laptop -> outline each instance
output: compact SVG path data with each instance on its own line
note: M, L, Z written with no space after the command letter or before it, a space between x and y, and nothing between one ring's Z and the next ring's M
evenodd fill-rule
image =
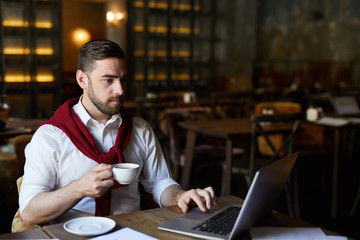
M244 201L242 205L236 204L220 209L215 209L208 212L203 212L197 207L188 212L173 219L159 226L158 229L196 237L206 239L232 239L249 229L256 223L271 212L278 200L290 173L298 156L298 153L294 153L263 168L257 171ZM207 229L210 220L222 218L225 212L231 212L235 217L233 223L226 232L226 224L222 223L220 225L221 229L211 230Z
M349 95L331 95L330 100L336 115L342 117L360 117L360 109L359 105L355 96L351 94L347 94Z

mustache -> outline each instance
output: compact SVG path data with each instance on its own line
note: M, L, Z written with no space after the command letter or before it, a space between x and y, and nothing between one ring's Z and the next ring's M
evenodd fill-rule
M124 101L124 96L122 95L117 95L119 96L112 97L107 100L109 101L113 101L111 100L119 101L117 100L121 101Z

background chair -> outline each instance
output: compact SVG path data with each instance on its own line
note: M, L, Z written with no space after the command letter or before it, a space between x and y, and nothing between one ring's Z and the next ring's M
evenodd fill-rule
M280 101L278 102L261 102L256 104L255 107L255 114L271 114L275 115L284 114L289 114L300 113L301 111L301 106L300 104L295 102ZM273 155L273 151L265 140L263 136L259 136L258 139L258 147L260 152L265 155L269 155L269 156ZM272 134L268 136L269 140L271 141L275 148L280 148L283 143L284 139L282 134ZM283 156L283 152L280 152L280 156Z
M16 157L17 166L18 172L18 177L21 177L24 173L24 169L25 159L24 150L27 144L30 142L33 135L34 134L23 134L25 135L20 135L15 137L14 140L13 145L14 143L14 150Z
M12 222L11 230L14 234L14 232L19 232L32 229L41 228L41 226L39 225L33 225L25 224L22 220L20 216L20 211L18 208L17 212L16 212ZM23 178L22 176L16 181L18 192L19 193L20 193L20 189L22 182Z
M179 175L180 167L184 166L184 152L186 137L186 132L177 124L182 121L205 121L212 118L212 112L210 107L183 107L181 108L177 108L167 109L165 115L166 124L163 127L163 131L165 131L169 139L169 155L170 163L172 170L174 180L179 180ZM221 165L221 163L225 157L223 147L224 143L223 143L217 139L205 139L201 137L197 139L198 144L196 145L194 157L197 158L206 158L203 162L207 167L213 164ZM200 167L198 162L197 166Z
M253 173L256 171L255 166L255 162L257 157L264 157L268 159L268 163L271 163L279 159L285 155L289 155L293 153L293 148L294 140L296 135L300 129L300 125L304 118L304 114L300 113L293 114L268 115L260 114L256 114L251 116L252 128L251 147L250 152L250 172ZM292 128L290 131L281 129L277 130L277 126L276 125L280 126L286 124L291 124ZM282 135L282 141L272 141L270 137L273 135ZM264 144L267 143L267 147L270 151L261 152L260 144ZM270 131L266 131L266 126L270 126L275 130ZM263 141L259 142L259 136L263 137Z
M20 193L20 190L23 178L22 176L24 172L25 156L24 151L26 146L30 141L33 135L34 134L28 134L24 135L20 135L15 137L14 140L14 149L16 157L17 170L19 178L18 178L16 182L18 193ZM18 209L13 219L11 229L12 232L18 232L32 229L41 228L41 226L39 225L33 225L25 224L20 217L20 213L19 209Z
M292 114L285 114L273 115L255 114L251 116L252 128L251 144L249 156L249 160L247 168L241 168L242 172L247 179L249 185L255 173L258 169L267 165L281 158L285 155L289 155L293 153L293 145L295 137L299 130L301 122L304 118L304 114L300 113L296 113ZM299 218L300 214L299 213L296 178L293 173L290 177L286 188L287 204L289 214ZM270 137L275 134L277 136L281 135L281 141L274 141ZM260 135L263 139L263 141L258 142ZM263 152L265 145L266 144L267 151ZM283 128L285 124L287 128ZM291 130L288 130L290 126Z
M251 96L252 92L248 91L242 92L215 92L211 93L212 107L213 114L217 118L238 118L246 116L250 109L248 109L251 104Z
M286 114L297 113L301 112L301 104L294 102L282 101L279 101L275 102L260 102L255 105L255 114L264 114L264 111L269 111L269 110L273 112L273 114Z

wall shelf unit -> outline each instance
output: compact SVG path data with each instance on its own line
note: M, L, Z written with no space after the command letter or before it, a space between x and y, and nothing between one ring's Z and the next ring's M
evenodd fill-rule
M148 92L152 92L159 93L165 91L193 91L199 88L203 88L206 91L212 87L214 74L214 31L216 18L215 15L215 0L128 0L128 47L127 51L130 76L134 83L128 87L131 96L143 96Z
M0 97L0 101L8 100L11 110L11 115L17 117L47 117L51 115L53 111L62 101L61 66L61 0L0 0L0 20L1 24L0 35L0 52L1 56L0 75L1 90Z

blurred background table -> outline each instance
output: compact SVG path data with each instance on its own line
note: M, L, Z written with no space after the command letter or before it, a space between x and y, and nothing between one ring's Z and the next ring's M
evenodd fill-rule
M6 121L6 125L5 128L1 131L0 132L0 139L3 139L17 136L18 135L24 134L33 133L41 123L47 120L48 119L28 118L10 118Z
M221 196L229 195L231 190L231 176L233 152L232 151L235 139L244 138L243 144L250 143L250 138L252 131L252 124L250 118L233 118L231 119L223 119L204 121L192 121L180 122L179 125L184 128L187 132L185 155L185 162L183 170L181 184L184 189L188 189L190 185L190 177L194 150L196 142L195 142L197 134L202 134L223 139L226 141L225 146L225 167L223 171L223 176L221 190ZM286 124L279 126L270 124L264 127L264 130L270 132L274 132L290 131L292 126ZM250 148L250 145L246 145L245 153Z

